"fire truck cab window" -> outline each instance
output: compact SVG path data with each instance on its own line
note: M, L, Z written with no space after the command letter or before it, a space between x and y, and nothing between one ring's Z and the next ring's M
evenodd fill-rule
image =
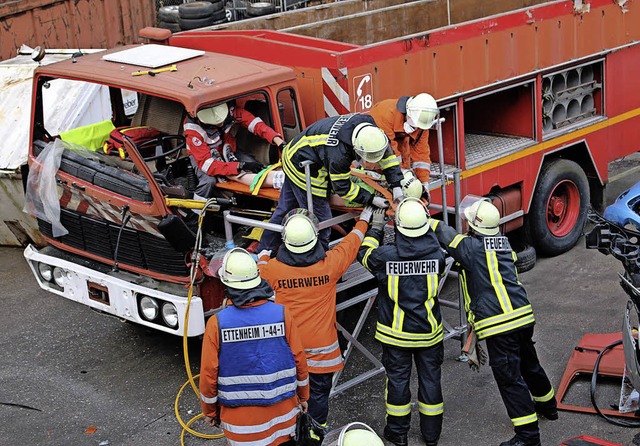
M282 123L285 140L289 141L301 132L300 121L296 98L294 90L290 88L286 88L279 91L277 96L278 108Z

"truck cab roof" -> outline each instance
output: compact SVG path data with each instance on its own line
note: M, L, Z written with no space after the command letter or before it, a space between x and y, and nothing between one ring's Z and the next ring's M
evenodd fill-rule
M194 57L175 61L177 71L165 71L152 75L132 75L136 71L159 70L172 65L173 63L151 68L147 65L105 60L105 57L117 59L118 53L137 48L143 48L136 53L143 54L147 51L157 50L158 45L128 45L97 53L84 55L36 69L35 75L90 81L172 99L181 102L189 114L194 115L200 105L216 102L222 99L295 79L295 74L290 68L259 61L228 55L203 51ZM171 52L175 47L166 46L166 52Z

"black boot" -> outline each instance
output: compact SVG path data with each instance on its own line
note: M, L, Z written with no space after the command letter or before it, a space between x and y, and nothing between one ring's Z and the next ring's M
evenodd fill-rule
M539 403L535 402L535 408L536 412L541 416L549 420L558 420L558 411L556 405L548 406L550 405L545 406L543 403Z
M406 433L402 434L392 432L387 426L385 426L383 435L385 439L391 442L397 446L408 446L408 439Z
M516 435L511 440L507 441L501 443L500 446L541 446L540 440L528 440L528 441L521 438Z

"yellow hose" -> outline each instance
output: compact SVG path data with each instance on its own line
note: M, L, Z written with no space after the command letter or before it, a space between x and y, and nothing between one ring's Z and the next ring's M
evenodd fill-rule
M184 446L185 433L187 432L197 437L207 439L218 439L223 437L225 433L210 434L206 434L193 430L190 426L196 421L204 417L204 413L200 413L185 423L180 416L179 407L179 400L186 386L190 384L196 396L200 401L200 393L195 381L200 375L193 376L190 365L188 347L188 325L191 301L193 296L194 284L196 279L200 249L202 238L202 223L206 212L202 212L199 217L198 222L198 228L192 261L190 279L190 286L188 292L187 303L184 320L183 341L183 353L188 380L183 384L176 395L174 403L174 410L176 418L182 427L182 430L180 438L182 446ZM207 201L203 208L206 209L216 202L212 200L212 202Z

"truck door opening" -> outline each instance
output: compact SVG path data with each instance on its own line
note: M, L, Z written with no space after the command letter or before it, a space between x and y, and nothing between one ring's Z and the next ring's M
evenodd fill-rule
M524 83L471 97L465 100L464 109L464 126L465 132L464 139L466 168L471 168L511 154L535 144L534 93L534 81Z

